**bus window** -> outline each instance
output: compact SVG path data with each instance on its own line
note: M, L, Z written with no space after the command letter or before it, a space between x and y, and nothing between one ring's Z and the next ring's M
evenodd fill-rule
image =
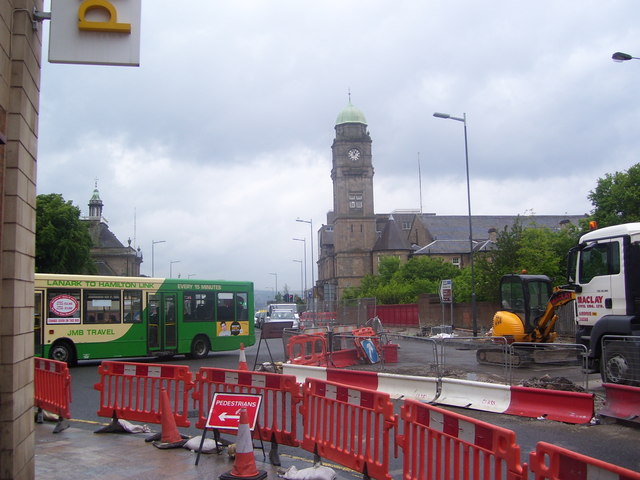
M34 348L35 347L34 351L36 355L41 356L42 354L42 303L43 291L36 291L34 294L34 343L35 341Z
M84 313L85 323L121 323L121 295L120 291L96 291L86 290L85 294Z
M205 293L189 291L185 291L183 295L184 303L184 321L207 321L212 322L214 319L214 308L215 302L214 293Z
M47 309L46 324L50 325L61 324L80 324L80 307L81 291L78 289L49 289L47 292Z
M247 299L248 294L244 293L238 293L235 300L236 308L236 320L243 321L248 320Z
M140 323L142 320L142 291L137 291L124 291L124 323Z
M231 323L234 319L234 293L218 293L217 314L217 318L218 322L226 321Z

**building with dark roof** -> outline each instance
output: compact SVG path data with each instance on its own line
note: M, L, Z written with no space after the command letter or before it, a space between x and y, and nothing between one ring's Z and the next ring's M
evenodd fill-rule
M584 215L544 215L528 216L506 215L477 215L471 217L472 238L469 242L469 216L441 216L409 210L400 210L384 214L374 214L372 144L365 115L350 103L338 114L335 126L336 135L332 147L333 210L327 213L327 223L321 227L318 233L318 281L316 285L316 296L327 302L339 300L345 288L358 287L364 275L377 274L380 259L385 256L394 256L404 261L414 255L427 255L441 258L463 269L469 262L471 246L474 252L487 251L494 248L498 232L511 228L518 219L524 228L546 228L557 230L571 224L577 225Z
M116 276L140 276L140 266L143 260L142 254L139 248L137 250L132 247L130 238L126 247L120 241L109 229L107 220L103 217L103 204L96 185L89 203L89 215L81 220L87 223L93 244L90 253L96 265L99 275Z

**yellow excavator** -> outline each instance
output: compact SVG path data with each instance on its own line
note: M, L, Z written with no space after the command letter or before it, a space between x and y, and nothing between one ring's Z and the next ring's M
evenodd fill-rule
M537 344L553 343L556 339L555 325L558 319L556 311L560 307L576 299L575 291L560 287L553 287L550 278L544 275L511 274L502 276L500 283L500 295L502 310L494 314L491 335L495 338L496 344L503 342L500 346L479 349L476 354L478 363L501 365L505 363L506 344L516 343ZM516 345L510 350L511 356L510 361L512 366L522 366L528 363L554 363L576 358L575 352L552 349L545 349L543 345Z

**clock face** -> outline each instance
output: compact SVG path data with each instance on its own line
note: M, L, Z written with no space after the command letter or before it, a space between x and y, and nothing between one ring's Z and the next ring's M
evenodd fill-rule
M351 148L347 153L348 157L353 161L357 161L360 157L360 151L356 148Z

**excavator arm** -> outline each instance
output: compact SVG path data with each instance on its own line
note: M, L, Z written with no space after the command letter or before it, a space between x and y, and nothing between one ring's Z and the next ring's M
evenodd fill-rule
M534 329L529 333L524 341L528 342L543 343L550 343L554 341L557 335L554 329L558 318L556 312L558 308L576 299L575 291L571 290L555 287L552 294L547 303L544 313L536 319Z

